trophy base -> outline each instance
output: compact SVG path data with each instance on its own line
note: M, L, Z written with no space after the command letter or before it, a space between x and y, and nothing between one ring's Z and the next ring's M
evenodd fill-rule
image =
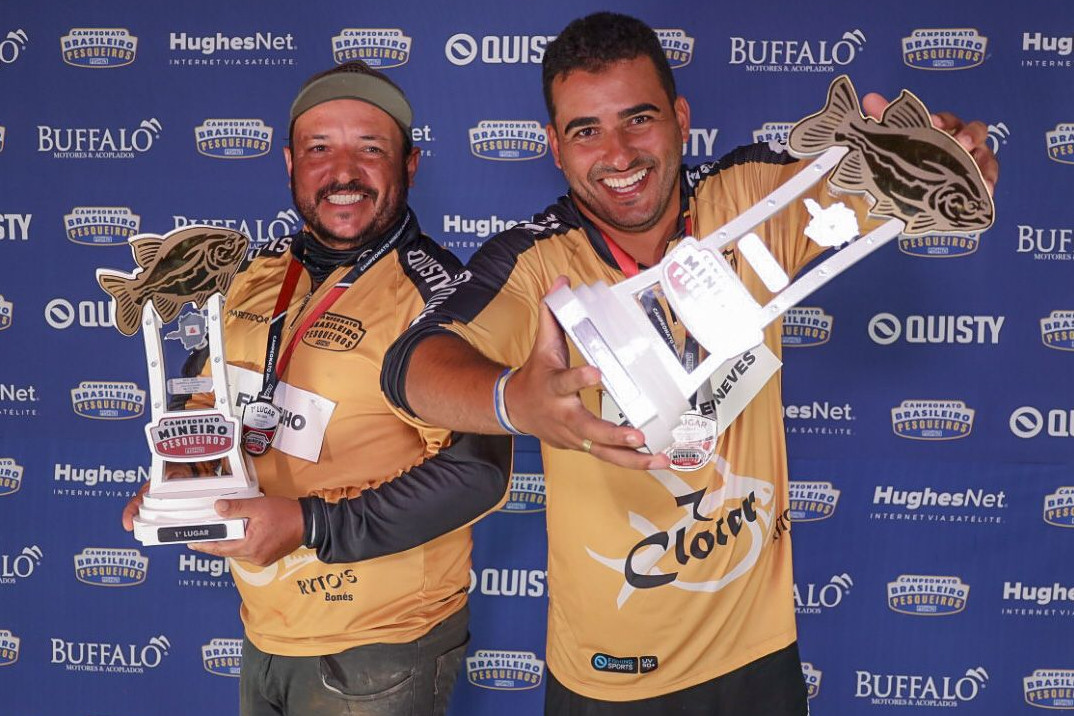
M245 536L245 518L224 519L215 512L215 502L220 499L243 499L263 496L256 486L228 491L191 491L154 496L146 495L134 521L134 536L142 544L146 546L240 539Z

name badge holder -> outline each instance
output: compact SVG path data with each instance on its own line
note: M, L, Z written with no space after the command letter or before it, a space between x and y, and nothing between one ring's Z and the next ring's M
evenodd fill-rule
M821 286L897 236L942 231L961 233L986 230L993 222L994 207L979 169L964 149L947 133L932 127L928 112L916 97L905 90L878 122L862 116L851 80L842 75L831 84L825 109L798 122L789 134L788 147L796 157L817 156L810 165L734 219L701 240L687 236L656 265L612 286L602 283L560 288L545 300L584 359L601 370L603 384L630 424L644 432L648 449L655 453L667 449L693 394L727 360L762 343L764 328ZM828 176L834 192L867 194L874 203L871 214L889 219L862 237L855 214L839 202L825 208L808 198L803 201L812 218L804 234L822 247L842 247L793 283L753 230L794 202L801 194ZM687 370L643 312L640 296L661 290L685 327L709 354L695 368ZM755 300L720 250L735 242L739 252L775 296L763 306ZM909 186L926 199L913 204L901 199Z

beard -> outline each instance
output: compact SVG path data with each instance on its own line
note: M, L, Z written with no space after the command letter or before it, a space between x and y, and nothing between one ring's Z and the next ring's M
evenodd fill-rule
M320 189L312 200L305 200L298 198L293 181L291 187L292 199L297 210L316 237L331 248L342 249L352 249L383 236L388 230L399 221L406 210L408 195L408 177L404 166L398 182L385 194L383 204L377 208L376 204L381 197L380 192L355 180L345 183L334 182ZM374 203L374 215L368 223L352 234L342 235L331 232L318 217L317 207L328 196L335 193L362 193L367 197L362 200Z

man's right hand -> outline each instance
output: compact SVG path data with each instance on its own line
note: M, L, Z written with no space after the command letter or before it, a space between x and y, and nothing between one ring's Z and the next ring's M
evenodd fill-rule
M565 335L546 303L541 301L537 336L529 358L507 382L504 398L510 420L519 430L533 435L552 447L587 451L599 459L630 469L663 469L668 467L669 459L663 454L653 455L636 450L644 444L644 433L634 428L620 426L597 417L584 407L579 394L581 390L599 385L601 381L600 371L594 366L570 367ZM549 294L568 284L567 278L561 276L550 286Z

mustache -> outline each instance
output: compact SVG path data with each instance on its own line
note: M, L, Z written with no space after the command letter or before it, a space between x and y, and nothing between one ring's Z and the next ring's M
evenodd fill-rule
M328 195L338 193L360 193L368 195L372 199L377 199L379 194L375 189L361 183L356 180L345 183L335 182L320 189L317 193L315 199L318 203L326 199Z
M591 181L597 181L607 176L626 174L632 173L643 168L653 168L656 164L655 160L651 157L647 156L638 156L624 169L618 169L609 165L597 164L592 167L589 172L589 177Z

